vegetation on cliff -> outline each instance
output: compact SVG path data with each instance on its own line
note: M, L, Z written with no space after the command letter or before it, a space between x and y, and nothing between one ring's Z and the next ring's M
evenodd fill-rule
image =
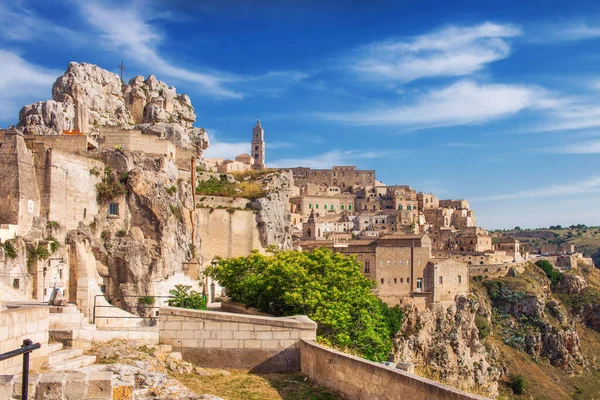
M392 336L401 328L403 313L398 307L390 308L372 293L373 283L362 274L361 267L354 258L341 255L326 249L318 249L312 252L277 251L270 255L264 255L254 252L247 257L220 260L217 266L210 268L209 273L220 282L230 299L278 316L305 314L318 323L318 338L320 342L330 345L375 361L386 360L392 351Z

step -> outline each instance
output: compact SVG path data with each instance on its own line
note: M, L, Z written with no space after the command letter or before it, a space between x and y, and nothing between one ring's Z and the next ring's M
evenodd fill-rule
M59 351L63 348L63 344L59 342L55 342L57 343L48 343L47 348L48 346L48 353L50 354Z
M57 363L68 359L72 359L83 355L83 350L79 349L64 349L66 350L61 350L53 353L49 355L48 362L51 367Z
M75 358L62 361L55 363L50 366L51 369L57 371L64 371L73 370L92 365L96 362L96 356L83 355Z
M94 364L88 366L82 367L75 370L73 371L76 372L89 374L90 373L102 372L106 369L106 364Z

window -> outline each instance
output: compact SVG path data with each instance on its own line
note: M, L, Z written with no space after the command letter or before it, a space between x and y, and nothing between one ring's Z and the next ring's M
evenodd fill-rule
M352 206L350 205L348 205L348 210L352 210Z
M391 282L390 278L388 278L388 282L386 283L390 284Z
M459 284L462 283L462 278L459 274L458 278L458 282Z
M109 206L109 215L114 216L118 216L119 214L119 204L117 203L110 203Z
M403 206L402 205L398 205L398 210L403 210Z
M441 275L439 278L439 284L442 285L443 283L443 278Z
M419 293L422 289L422 285L423 281L422 278L418 278L417 281L417 291L419 291Z
M18 289L20 288L20 283L19 279L13 279L13 288Z
M63 270L61 269L59 269L59 279L63 279Z
M390 260L387 260L387 266L390 266Z
M381 280L381 284L384 284L384 280L383 277Z
M403 260L400 260L399 263L401 267L403 264Z
M327 210L327 206L325 203L324 208L326 210Z
M394 278L394 283L397 284L397 278Z
M411 208L411 205L408 205L407 207L407 211L408 209L410 212Z
M330 210L334 210L334 205L331 205L330 208Z
M365 261L364 268L364 272L366 273L370 273L370 263L369 261Z
M312 209L313 208L312 203L309 203L309 209Z
M259 154L257 153L255 153L255 158L259 158Z
M257 151L258 150L258 146L255 146L255 150Z
M404 280L402 279L404 278L400 278L400 283L403 283Z
M83 218L85 219L87 214L87 210L88 209L84 208L83 213Z
M343 204L340 206L341 210L344 210L344 205Z
M316 207L317 210L319 208L319 204L317 202Z
M410 283L410 278L407 278L407 283Z

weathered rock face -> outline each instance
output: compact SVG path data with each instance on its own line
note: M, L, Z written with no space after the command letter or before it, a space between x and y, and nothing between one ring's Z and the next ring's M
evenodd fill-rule
M257 223L261 237L261 243L265 248L271 245L275 245L281 249L288 250L292 249L291 221L291 215L289 209L289 191L293 184L293 179L291 171L279 171L259 178L259 182L266 192L265 196L252 201L251 208L258 211L256 218Z
M65 130L76 130L86 133L97 133L100 126L119 126L127 128L138 127L146 133L153 133L171 140L177 145L186 149L198 148L204 151L208 146L208 137L203 129L191 127L197 118L189 97L184 94L177 94L176 89L150 75L146 80L140 76L131 79L128 85L123 83L118 75L92 64L71 62L64 75L58 78L52 87L52 100L40 102L23 107L20 113L18 127L28 134L49 135L58 134Z
M454 305L446 306L439 306L432 310L428 309L421 311L413 309L408 313L402 330L396 338L393 357L395 362L412 362L419 369L439 378L444 382L466 390L473 390L477 389L494 398L498 395L498 385L497 380L500 375L500 371L488 362L487 351L478 336L479 332L475 324L475 316L479 307L477 302L465 297L458 297Z
M565 273L562 280L559 283L557 289L560 292L566 293L571 295L580 293L584 289L587 287L587 283L584 278L578 275L573 274Z

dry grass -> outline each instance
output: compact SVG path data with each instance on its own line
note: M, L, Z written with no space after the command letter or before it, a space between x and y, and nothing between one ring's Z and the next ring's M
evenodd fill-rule
M303 375L299 373L275 374L254 374L241 370L229 370L230 376L215 375L211 376L183 375L174 375L173 377L198 394L210 394L222 397L226 400L335 400L340 398L333 395L323 388L314 384Z
M241 190L240 197L251 199L256 199L264 196L266 194L260 184L256 182L242 181L239 185L239 189Z

